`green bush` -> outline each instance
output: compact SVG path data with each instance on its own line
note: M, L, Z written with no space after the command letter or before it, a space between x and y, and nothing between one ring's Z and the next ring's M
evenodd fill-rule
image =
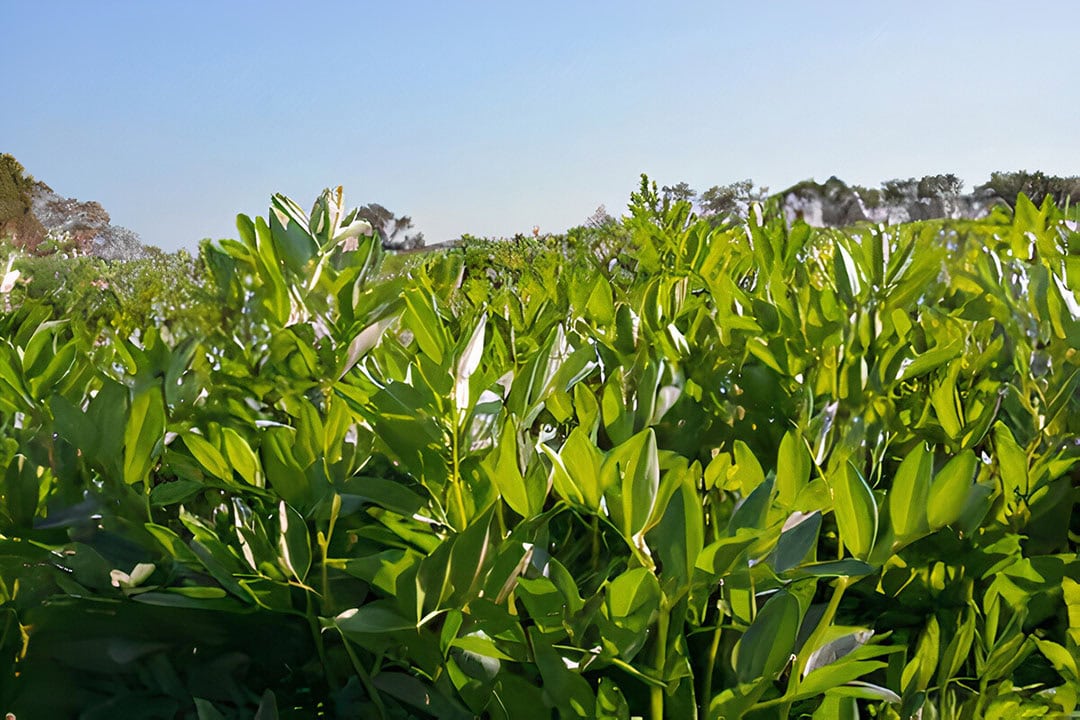
M324 192L310 214L278 195L267 219L238 218L239 239L204 244L201 255L222 319L173 344L154 327L95 346L32 297L0 316L0 590L0 708L24 715L103 717L607 717L1008 717L1068 715L1077 709L1080 592L1077 513L1080 447L1080 311L1076 294L1077 240L1054 205L1026 200L986 220L835 230L786 225L774 202L753 210L745 227L715 227L644 180L619 228L494 244L471 240L390 274L380 273L381 248L334 191Z

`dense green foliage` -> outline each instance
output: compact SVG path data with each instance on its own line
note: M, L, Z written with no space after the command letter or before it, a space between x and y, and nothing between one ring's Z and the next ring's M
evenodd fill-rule
M1080 598L1077 515L1080 447L1080 241L1053 204L1025 200L980 222L931 222L843 231L786 225L774 206L755 206L746 225L715 225L644 180L623 222L501 245L479 240L386 267L370 225L344 210L340 191L323 193L310 214L276 195L267 219L238 218L239 239L204 245L201 286L221 309L213 322L168 337L151 321L137 334L81 332L76 295L63 317L31 279L0 320L0 707L23 717L631 717L1013 717L1069 714L1077 709Z
M44 230L31 212L30 192L35 181L33 177L26 173L24 168L11 154L0 154L0 240L4 240L7 236L36 237L44 234Z

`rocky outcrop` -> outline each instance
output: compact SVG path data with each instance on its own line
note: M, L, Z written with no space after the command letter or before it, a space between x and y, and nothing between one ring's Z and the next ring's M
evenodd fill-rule
M806 181L780 193L782 210L789 225L800 219L814 227L844 227L863 222L892 224L933 219L976 219L986 216L995 205L1004 203L994 192L983 190L969 194L945 195L934 197L917 197L913 195L888 201L880 199L880 193L872 194L849 186L835 176L822 184Z
M107 259L133 259L145 256L146 250L135 233L125 228L113 225L106 210L98 202L83 202L58 195L47 185L34 179L11 154L0 154L0 240L8 240L23 251L35 254L59 252L98 256Z
M47 237L62 247L69 248L81 254L93 255L112 260L134 259L144 255L145 250L134 231L111 224L110 216L99 203L92 201L86 202L60 196L44 183L37 182L30 191L31 211L46 231Z

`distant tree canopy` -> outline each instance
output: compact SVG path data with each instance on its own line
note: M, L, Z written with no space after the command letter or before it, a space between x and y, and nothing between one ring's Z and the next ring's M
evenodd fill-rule
M0 154L0 240L13 239L16 246L33 251L45 236L45 229L31 211L30 192L35 183L34 178L25 172L24 168L11 154Z
M661 187L661 194L665 202L690 202L701 217L709 218L718 224L745 217L752 202L763 200L768 196L768 188L760 187L756 189L751 178L724 185L715 185L700 193L684 182Z
M19 218L27 212L30 206L29 191L33 184L33 178L27 175L23 166L10 154L0 154L0 223Z
M1035 203L1039 203L1049 195L1056 204L1063 207L1067 204L1074 205L1080 202L1080 176L1062 177L1047 175L1040 171L1030 172L1024 170L1011 172L993 172L989 181L977 187L979 191L991 191L1014 208L1018 194L1023 193Z
M371 203L360 208L358 212L359 217L369 222L379 235L384 248L391 249L414 249L424 246L423 232L409 233L413 226L411 216L397 216L391 211L378 203Z

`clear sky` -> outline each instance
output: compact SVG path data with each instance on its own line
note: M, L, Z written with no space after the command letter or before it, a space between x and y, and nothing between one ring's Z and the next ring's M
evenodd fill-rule
M349 206L375 202L412 217L429 242L473 235L562 230L581 223L601 204L621 215L642 171L663 185L684 181L699 190L749 177L776 190L810 177L873 185L887 179L953 171L970 183L982 182L994 170L1038 169L1060 175L1080 174L1080 2L912 1L718 2L557 1L365 2L0 0L1 68L0 152L13 153L33 175L64 195L101 202L114 219L163 249L192 248L204 237L235 237L235 213L265 214L270 194L282 191L307 208L324 186L343 184Z

